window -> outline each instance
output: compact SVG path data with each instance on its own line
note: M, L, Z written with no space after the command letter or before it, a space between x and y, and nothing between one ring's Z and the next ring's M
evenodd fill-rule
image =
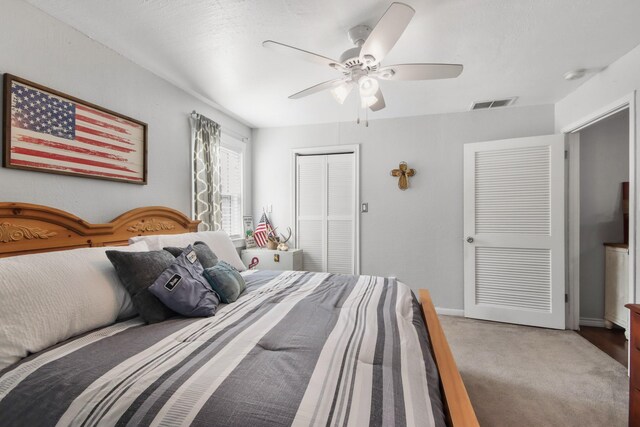
M222 222L222 229L230 236L234 238L241 238L243 234L243 224L242 217L243 213L242 200L243 153L242 149L224 143L220 146L220 184L221 200Z

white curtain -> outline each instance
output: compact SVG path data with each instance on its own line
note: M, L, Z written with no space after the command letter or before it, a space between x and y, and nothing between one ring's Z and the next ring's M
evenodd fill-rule
M220 141L220 125L204 116L193 113L190 118L192 133L192 141L191 145L192 153L192 202L193 218L201 221L199 228L202 231L215 231L221 229L221 207L219 153Z

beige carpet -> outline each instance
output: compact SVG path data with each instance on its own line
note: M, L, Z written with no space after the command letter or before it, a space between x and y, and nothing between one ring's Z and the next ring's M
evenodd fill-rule
M560 331L474 320L447 316L439 316L481 425L488 427L511 426L523 427L528 426L626 426L628 405L628 378L624 367L573 331Z

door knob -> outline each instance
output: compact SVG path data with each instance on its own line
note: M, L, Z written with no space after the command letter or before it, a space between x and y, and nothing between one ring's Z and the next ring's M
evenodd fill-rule
M474 238L469 236L469 238L468 236L466 240L468 243L472 243L474 242Z

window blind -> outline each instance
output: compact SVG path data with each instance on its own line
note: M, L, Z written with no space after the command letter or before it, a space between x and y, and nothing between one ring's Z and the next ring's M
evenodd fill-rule
M227 147L221 146L219 159L220 163L220 185L221 201L222 223L222 229L233 237L240 237L243 235L242 214L242 154Z

